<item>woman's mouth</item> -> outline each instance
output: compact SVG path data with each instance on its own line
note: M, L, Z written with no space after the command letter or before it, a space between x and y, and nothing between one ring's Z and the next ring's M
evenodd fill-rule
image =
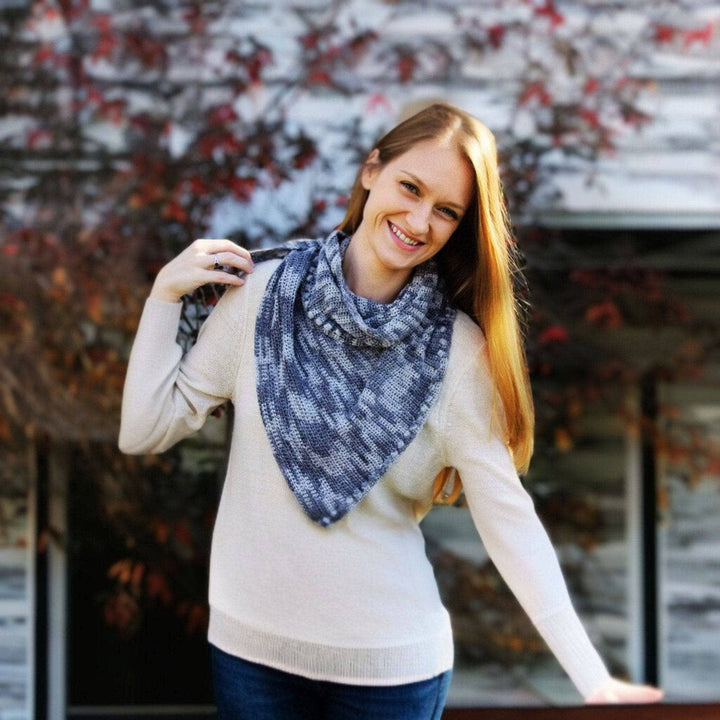
M425 244L408 236L401 230L395 225L391 222L388 223L389 228L394 237L401 242L403 246L410 247L418 247Z

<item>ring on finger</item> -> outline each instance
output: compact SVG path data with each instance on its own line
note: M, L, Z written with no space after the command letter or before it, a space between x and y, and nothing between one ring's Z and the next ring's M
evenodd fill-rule
M213 255L213 260L214 264L213 265L213 269L216 270L220 269L221 265L217 254Z

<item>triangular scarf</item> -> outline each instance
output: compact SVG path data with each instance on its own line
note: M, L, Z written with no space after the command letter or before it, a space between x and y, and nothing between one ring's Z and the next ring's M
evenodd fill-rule
M447 301L433 260L416 267L411 280L392 303L382 304L354 295L346 285L342 271L342 259L350 238L337 230L325 240L296 241L278 249L253 253L256 260L287 254L271 277L261 303L256 323L255 344L257 393L263 421L275 457L291 489L310 518L321 525L330 525L351 510L386 472L422 428L444 377L451 341L455 311Z

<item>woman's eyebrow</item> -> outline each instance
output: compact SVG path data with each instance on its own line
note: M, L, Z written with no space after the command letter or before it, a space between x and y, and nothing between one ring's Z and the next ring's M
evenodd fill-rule
M411 178L413 182L423 189L427 189L426 185L418 176L411 172L406 170L401 169L400 171ZM467 209L464 204L447 200L440 203L449 207L455 208L464 213Z

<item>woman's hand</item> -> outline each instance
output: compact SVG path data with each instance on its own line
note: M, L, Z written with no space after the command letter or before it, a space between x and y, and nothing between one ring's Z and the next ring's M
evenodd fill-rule
M598 688L585 698L586 704L642 704L659 702L663 696L663 691L652 686L631 684L611 677L607 682Z
M245 283L242 275L253 271L253 263L247 250L227 239L198 239L161 269L156 278L149 296L169 302L178 302L182 296L205 284L212 283L240 286Z

